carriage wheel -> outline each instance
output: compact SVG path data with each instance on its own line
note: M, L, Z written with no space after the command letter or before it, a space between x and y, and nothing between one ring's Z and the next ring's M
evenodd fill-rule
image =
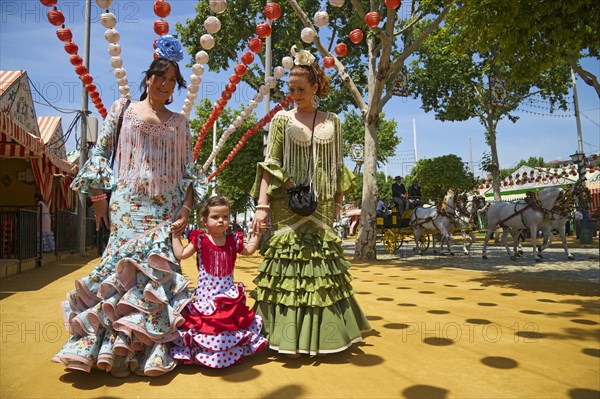
M386 230L383 236L383 244L384 248L388 254L393 254L396 249L396 239L394 233L390 230Z
M419 241L418 247L420 252L424 252L429 248L430 242L430 235L428 234L424 234L420 236Z

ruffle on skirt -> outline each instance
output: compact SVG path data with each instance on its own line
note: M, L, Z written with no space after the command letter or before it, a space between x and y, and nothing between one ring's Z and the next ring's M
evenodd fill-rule
M163 227L131 244L120 246L120 253L104 257L102 267L97 268L89 275L76 281L76 289L67 294L67 301L63 303L63 318L72 337L52 360L64 364L67 368L88 371L95 367L118 376L126 376L132 371L139 375L156 376L172 370L176 365L166 344L180 337L177 328L186 321L180 314L191 299L191 294L187 288L189 281L179 273L179 267L171 252L168 228Z
M266 339L259 334L263 326L262 319L254 314L254 311L247 307L245 303L245 293L243 284L239 283L226 292L217 295L210 301L197 301L188 305L184 313L185 322L180 329L180 337L174 341L174 346L171 350L171 356L185 364L198 364L214 368L222 368L230 366L238 362L245 356L253 354L264 348L267 343Z
M300 353L313 355L339 352L362 340L361 331L370 330L370 326L354 296L354 291L351 285L352 278L348 271L350 264L343 256L340 239L332 232L318 227L311 223L306 223L295 230L274 235L262 246L261 253L266 257L259 268L259 275L253 280L257 288L250 293L256 301L254 309L264 319L264 330L268 337L270 348L283 353L295 354Z

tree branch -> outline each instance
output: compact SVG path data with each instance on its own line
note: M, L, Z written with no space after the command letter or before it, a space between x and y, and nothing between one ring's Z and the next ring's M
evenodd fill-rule
M366 13L365 11L357 0L351 0L351 5L352 3L353 7L361 19L362 19L364 22ZM371 28L376 34L381 41L389 43L391 42L390 37L377 27L373 27L375 28Z
M588 71L583 69L576 61L570 59L568 62L572 69L583 79L585 83L594 88L597 94L600 99L600 85L598 81L596 76Z

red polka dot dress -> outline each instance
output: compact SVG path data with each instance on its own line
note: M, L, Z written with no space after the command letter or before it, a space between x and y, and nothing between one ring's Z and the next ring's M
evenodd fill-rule
M195 296L195 301L187 305L182 315L186 321L179 329L179 336L173 343L171 354L173 358L186 364L199 364L214 368L224 368L239 362L243 357L257 352L266 346L267 340L259 334L263 325L262 318L247 306L244 285L233 281L233 271L236 258L243 248L243 236L239 231L226 234L226 243L222 246L216 246L203 231L190 231L190 240L197 250L198 280Z

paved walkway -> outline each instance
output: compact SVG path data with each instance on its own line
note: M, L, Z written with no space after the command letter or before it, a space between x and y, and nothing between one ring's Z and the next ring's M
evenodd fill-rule
M599 285L594 278L581 277L598 270L597 245L595 254L573 249L578 261L565 262L558 253L555 260L540 264L525 261L503 262L492 254L486 263L479 258L401 255L367 263L353 261L352 273L357 297L373 328L361 343L344 352L326 357L290 359L266 350L227 370L212 370L200 367L179 367L169 374L153 379L133 376L120 380L97 370L89 374L67 371L49 360L69 337L61 324L59 304L77 277L88 274L98 259L82 259L74 256L26 273L0 280L0 310L1 332L0 361L0 398L349 398L574 398L600 398L600 324ZM251 288L260 257L241 257L236 270L236 278ZM195 284L195 265L189 260L183 263L184 274ZM548 267L554 269L546 273L538 270Z

